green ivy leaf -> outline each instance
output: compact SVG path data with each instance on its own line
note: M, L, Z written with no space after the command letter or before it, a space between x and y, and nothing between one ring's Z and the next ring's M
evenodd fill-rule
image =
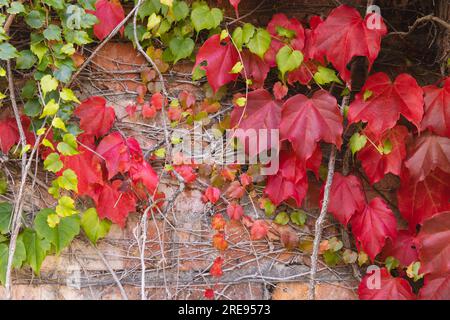
M9 203L5 202L1 202L0 205L0 232L1 234L5 234L9 233L10 229L10 224L12 212L12 205Z
M61 99L62 99L65 101L72 101L77 103L81 103L78 98L77 98L72 90L68 88L63 88L60 94Z
M396 269L400 264L399 260L391 256L388 256L385 261L385 265L389 272L391 272L391 270Z
M104 219L100 219L95 208L91 208L86 210L82 216L81 221L81 225L87 236L92 243L96 244L99 239L104 237L108 234L111 224L110 220Z
M23 262L26 258L26 252L24 244L20 235L16 242L16 247L13 258L12 267L17 269L21 267ZM0 283L5 284L9 250L9 246L1 242L0 247Z
M293 71L299 67L303 61L303 54L299 51L293 50L287 45L279 50L276 56L276 60L279 71L280 70L283 81L287 72Z
M25 12L25 8L23 4L22 3L18 1L15 1L10 4L10 8L7 9L7 13L12 14L19 14Z
M247 45L247 46L251 52L257 55L262 59L263 59L265 54L270 47L271 41L271 36L269 32L264 29L260 28L258 28L251 39L249 41Z
M390 139L385 139L387 140L383 141L382 152L384 155L387 155L391 153L393 148L393 147L392 143Z
M56 103L54 99L51 99L44 107L44 108L40 117L41 119L47 116L52 116L57 113L57 112L59 109L59 104Z
M54 228L50 228L47 222L48 215L56 213L50 209L43 209L37 214L34 222L36 231L38 235L47 240L54 245L57 254L59 255L60 252L69 245L76 235L78 235L80 231L80 219L78 215L74 215L67 217L61 218L60 223Z
M61 217L68 217L77 214L78 212L75 207L75 203L73 199L68 196L62 196L58 201L58 205L57 205L55 210L57 214Z
M44 166L45 170L55 173L59 172L63 167L63 164L58 153L52 153L48 155L44 161Z
M31 50L23 50L18 53L18 57L16 59L16 68L22 70L31 68L38 60Z
M61 41L61 29L59 26L52 24L51 24L44 30L43 34L46 39L49 40Z
M332 267L337 265L341 260L341 259L338 253L334 251L330 250L328 250L324 252L323 255L324 260L327 265Z
M37 29L41 28L44 25L45 21L45 15L43 12L36 10L32 10L25 18L25 22L32 28Z
M185 1L177 1L173 4L173 8L172 8L175 21L180 21L185 19L189 14L189 7Z
M210 30L215 28L219 26L223 19L223 14L221 10L217 8L210 9L206 3L200 3L192 10L190 18L193 25L196 31L199 32L202 30Z
M42 0L42 2L57 10L63 10L65 5L64 0ZM96 8L92 8L93 11Z
M41 275L40 274L40 270L42 263L46 257L51 247L51 244L48 240L41 237L33 230L28 228L23 231L22 236L23 243L25 247L26 251L26 262L32 269L37 276Z
M140 18L140 19L144 19L145 17L149 16L154 13L158 14L161 9L161 5L160 0L145 0L139 9L138 14ZM137 2L136 0L135 3Z
M78 188L77 187L78 183L78 179L76 173L71 169L66 169L58 179L58 186L66 190L71 190L77 192L78 192Z
M337 77L336 72L335 70L321 66L319 66L317 71L313 76L316 83L320 85L325 85L334 82L341 84L342 84L342 81Z
M169 46L171 51L174 58L174 64L178 62L179 60L190 57L194 49L195 44L193 40L191 38L187 38L175 37L170 42Z
M353 134L349 141L349 145L351 149L353 155L357 152L361 150L366 144L367 142L367 138L365 135L361 135L361 134L357 132Z
M44 95L44 96L49 92L56 90L58 87L58 80L54 78L50 75L45 75L40 79L40 83L42 91ZM53 102L56 102L53 100L52 98Z
M0 59L3 60L7 60L18 57L19 55L15 47L10 44L6 42L0 44Z
M274 220L274 222L280 225L285 225L289 223L289 215L285 212L281 212L279 213L278 213Z
M290 217L292 222L297 225L302 226L306 223L307 217L307 215L303 210L300 210L292 212Z
M32 117L34 117L40 114L41 110L41 105L38 99L36 98L37 99L32 99L26 102L24 106L24 112L27 116Z
M77 144L75 136L69 133L63 136L63 142L58 143L57 148L58 151L62 154L66 156L74 155L78 154L77 148L78 144Z
M48 51L48 47L44 44L40 42L38 43L34 43L30 45L30 50L38 57L38 61L41 62L42 62L45 56Z

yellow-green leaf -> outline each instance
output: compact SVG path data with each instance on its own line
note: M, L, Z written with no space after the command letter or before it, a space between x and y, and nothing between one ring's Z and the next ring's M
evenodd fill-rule
M40 81L41 88L44 95L44 96L49 92L56 90L58 86L58 80L50 75L46 75L42 77Z
M52 126L56 128L60 129L66 132L67 130L65 125L61 118L57 117L55 117L52 121Z
M49 214L47 217L47 223L50 228L55 228L60 222L60 217L56 214Z
M48 155L44 161L44 166L45 170L56 173L60 171L62 169L63 165L62 160L61 162L59 154L55 153L52 153Z
M99 239L104 237L108 234L111 224L110 220L104 219L100 219L95 208L90 208L83 213L81 220L81 225L86 234L86 235L93 244L96 244Z
M78 192L78 187L77 189L78 181L77 176L75 172L74 171L70 169L66 169L60 177L59 176L57 180L59 187L60 187L66 190L71 190L77 192Z
M59 104L54 101L56 100L52 99L45 105L45 106L41 115L40 118L43 118L47 116L51 116L55 114L56 114L59 109Z
M58 200L58 204L55 209L57 214L61 217L68 217L77 214L78 212L75 208L75 204L73 199L67 196L63 196Z
M68 88L63 88L60 94L61 99L62 99L65 101L72 101L78 103L80 103L79 99L77 98L72 90Z

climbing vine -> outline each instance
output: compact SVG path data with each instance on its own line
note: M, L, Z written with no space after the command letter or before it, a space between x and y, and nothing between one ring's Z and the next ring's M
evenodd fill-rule
M0 147L4 161L19 164L21 177L18 187L10 185L5 174L1 177L0 194L14 190L14 202L0 202L0 282L11 290L11 269L29 266L37 276L45 257L50 254L59 255L81 232L94 244L107 235L112 223L124 227L130 213L141 212L147 218L167 210L185 188L200 180L204 190L202 200L211 210L212 244L218 253L210 269L210 275L218 280L223 274L223 252L228 249L226 219L239 221L246 227L253 241L276 237L287 250L300 250L311 254L310 298L314 298L315 276L319 254L330 267L342 263L352 265L354 270L370 264L379 266L380 286L374 289L367 284L377 271L373 269L362 278L358 291L360 299L431 299L448 298L449 275L448 250L450 224L450 79L444 76L436 83L421 87L411 75L403 73L393 78L383 72L372 72L359 86L352 75L352 65L361 57L370 73L388 30L381 16L371 11L363 17L357 9L343 5L332 10L327 17L313 16L301 22L282 13L275 14L266 27L242 22L239 16L239 1L230 1L237 18L225 22L223 11L200 1L158 0L135 1L127 11L119 0L83 0L79 1L49 0L24 2L2 0L0 20L0 76L8 81L0 93L3 108L0 124ZM116 35L132 42L151 64L141 75L135 102L125 109L130 118L142 117L144 121L164 120L165 141L150 151L143 151L135 138L126 136L116 125L119 120L114 109L103 97L92 96L80 101L76 88L77 75L93 57L86 58L84 48L98 41L100 47ZM232 142L233 151L246 144L246 130L277 130L279 136L263 147L245 151L249 157L256 157L264 152L279 155L279 168L267 177L260 172L269 163L212 165L203 167L193 159L172 151L184 139L166 135L169 129L191 127L199 123L203 129L214 128L221 138L229 130L235 130ZM186 91L167 93L163 82L157 90L148 84L169 70L171 66L187 60L193 61L192 80L203 84L205 99ZM33 177L38 167L53 177L48 193L54 198L54 205L33 213L23 212L24 190L27 183L35 183ZM315 181L322 183L321 209L315 225L315 237L300 239L295 231L312 218L302 207L309 185ZM396 207L381 196L368 198L363 188L383 180L389 174L399 177ZM322 224L327 213L353 235L356 251L344 238L321 239ZM163 173L179 184L179 190L169 198L159 190L160 176L152 167L152 160L164 160ZM240 201L245 197L251 198L253 210L261 209L266 217L252 218ZM205 298L214 299L216 285L205 291ZM10 32L13 24L19 24L22 31ZM226 205L222 213L215 213L218 205Z

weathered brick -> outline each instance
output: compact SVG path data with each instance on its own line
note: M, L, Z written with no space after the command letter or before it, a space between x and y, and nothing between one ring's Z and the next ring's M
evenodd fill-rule
M308 300L308 283L296 283L292 282L290 283L278 283L275 288L272 294L272 300ZM356 293L352 290L343 287L338 284L340 283L333 284L329 284L321 283L316 285L316 300L353 300L357 299Z

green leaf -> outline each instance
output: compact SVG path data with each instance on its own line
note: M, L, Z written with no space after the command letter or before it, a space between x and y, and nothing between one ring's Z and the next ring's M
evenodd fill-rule
M35 43L30 45L30 50L38 57L38 61L41 62L42 62L45 56L48 51L48 47L43 43L39 42L40 43Z
M39 29L40 28L44 25L45 19L45 15L43 12L36 10L32 10L25 18L25 22L31 27L35 29Z
M281 212L279 213L278 213L274 220L274 222L280 225L285 225L289 223L289 215L285 212Z
M46 257L51 247L51 244L48 240L41 237L33 230L28 228L23 231L22 236L23 243L25 247L26 251L26 262L32 269L36 275L40 276L40 270L42 263Z
M57 10L61 10L64 9L65 4L64 1L65 0L42 0L42 2L52 7ZM93 11L96 8L92 8Z
M25 99L33 99L36 95L36 82L33 80L27 80L27 81L21 90L21 97Z
M323 255L324 260L327 265L332 267L337 265L341 260L341 259L338 253L331 250L328 250L324 252Z
M367 138L365 135L361 135L361 134L357 132L353 134L349 141L349 145L351 149L353 155L357 152L361 150L366 144L367 142Z
M364 101L367 101L373 94L374 93L370 90L365 90L364 94L363 92L363 97Z
M195 6L192 11L190 17L193 25L196 31L199 32L202 30L210 30L218 27L223 19L223 14L221 10L217 8L210 9L206 3L202 3Z
M48 155L44 161L44 166L45 170L55 173L59 172L63 167L63 164L58 153L52 153Z
M58 80L54 78L50 75L45 75L40 79L40 83L42 91L44 95L44 97L47 93L57 89L58 87ZM52 98L53 102L56 102L53 100Z
M264 29L260 28L258 28L256 32L250 40L247 45L247 46L251 52L257 55L262 59L263 59L265 54L270 47L271 41L271 36L269 32Z
M10 8L7 9L7 13L12 14L17 14L25 12L25 8L23 4L22 3L18 1L15 1L10 4Z
M8 185L6 177L2 174L0 176L0 194L3 195L7 192L8 188Z
M180 21L185 19L189 14L189 7L185 1L177 1L173 4L173 8L172 8L175 21Z
M51 99L44 107L44 108L40 117L41 119L47 116L52 116L57 113L57 112L59 109L59 104L56 103L54 99Z
M269 217L273 215L276 209L276 206L269 200L271 199L265 199L264 204L264 208L266 216Z
M293 71L299 67L303 61L303 55L300 51L292 50L289 46L285 45L284 47L279 50L276 56L276 60L279 71L280 69L283 81L286 73L287 72Z
M108 234L111 224L110 220L105 219L101 220L99 217L95 208L91 208L86 210L82 216L81 221L81 225L87 236L92 243L96 244L99 239L104 237Z
M78 212L75 207L75 203L73 199L67 196L62 196L58 201L58 205L57 205L55 210L57 214L61 217L68 217L77 214Z
M67 88L63 88L60 94L61 99L62 99L65 101L72 101L77 103L81 103L77 97L75 95L71 89Z
M247 23L242 27L237 27L233 32L232 37L235 44L241 52L243 45L249 44L248 43L253 36L255 32L255 28L252 24L248 23Z
M78 184L78 179L76 174L73 170L69 169L66 169L60 177L58 177L58 186L66 190L71 190L77 192L78 192L77 186Z
M26 258L26 252L24 244L20 235L16 242L16 247L12 263L12 267L17 269L21 267L23 262ZM9 250L9 246L1 242L0 247L0 283L5 284Z
M153 13L159 13L161 6L160 0L145 0L139 9L138 14L141 20L142 19L146 17L149 16Z
M292 222L297 225L302 226L304 225L307 219L307 215L303 210L300 210L292 212L290 217Z
M60 53L61 53L65 54L69 56L72 56L76 51L72 43L70 43L63 45L60 49Z
M1 202L0 205L0 232L1 234L5 234L9 233L10 229L10 224L12 213L12 205L9 203L5 202Z
M16 68L22 70L31 68L38 60L36 56L34 55L32 51L28 50L23 50L18 53L18 57L16 59Z
M192 74L192 79L195 81L197 81L201 79L206 76L206 71L198 65L199 66L196 66Z
M229 72L232 74L239 74L242 70L244 66L243 65L241 61L238 61L233 67L231 71Z
M7 60L18 57L19 55L15 47L10 44L6 42L0 44L0 59L3 60Z
M382 150L383 154L387 155L391 153L393 148L393 147L392 143L390 139L386 139L383 143Z
M195 45L194 41L190 38L188 38L174 37L170 42L169 46L174 58L174 64L178 62L180 60L184 58L189 58L192 53Z
M76 44L81 46L87 44L91 43L93 41L89 36L89 35L86 31L80 30L72 30L64 29L64 36L67 42Z
M78 154L77 148L78 144L77 144L75 136L69 133L63 136L63 142L58 143L57 148L58 151L62 154L66 156L74 155Z
M400 264L399 260L391 256L388 256L385 261L385 265L389 272L391 272L391 270L396 269Z
M56 214L49 214L47 217L47 223L50 228L54 228L60 223L61 219L59 215L55 213Z
M39 236L43 237L55 246L56 252L58 254L66 247L69 245L76 235L78 235L80 231L80 219L78 215L74 215L67 217L62 218L59 224L54 228L50 228L47 222L47 216L56 213L50 209L43 209L37 214L34 222L35 226L35 229Z
M283 28L285 27L278 26L276 27L277 35L280 37L285 37L289 39L291 39L295 37L296 36L296 32L294 30Z
M52 121L52 125L53 127L61 130L66 132L67 130L65 124L61 118L57 117L55 117Z
M335 70L321 66L319 66L317 71L314 75L314 79L317 84L321 85L325 85L334 82L341 84L342 84L342 81L337 77L336 72Z
M36 97L36 99L32 99L26 102L24 106L24 112L27 116L32 117L34 117L40 114L41 110L41 106L39 101Z
M420 268L421 264L418 260L417 262L411 263L407 268L406 272L408 277L411 278L416 282L421 279L423 278L424 274L420 274Z
M61 41L61 29L59 26L52 24L51 24L44 30L43 34L46 39L49 40Z
M336 237L334 237L330 239L329 240L328 242L329 250L336 252L342 249L343 247L343 242Z

